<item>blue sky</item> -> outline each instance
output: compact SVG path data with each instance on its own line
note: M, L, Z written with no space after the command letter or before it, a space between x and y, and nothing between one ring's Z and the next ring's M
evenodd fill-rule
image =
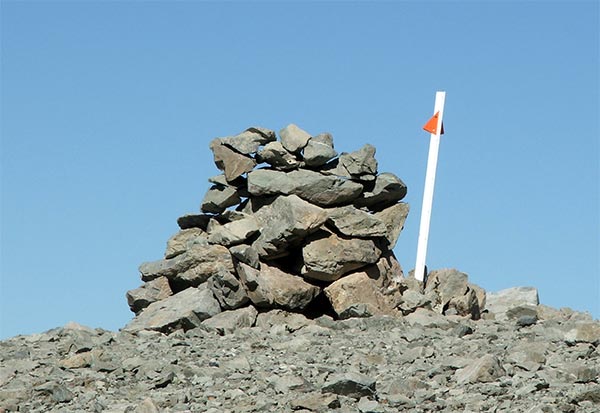
M430 269L454 267L469 274L471 281L490 291L516 286L537 286L542 303L557 307L567 306L600 316L599 211L599 7L597 1L533 2L225 2L1 2L1 338L43 331L71 321L116 331L132 317L123 294L140 285L138 264L163 257L166 240L177 231L176 217L197 210L208 186L207 178L218 173L207 145L213 137L237 134L253 124L278 130L293 122L311 133L331 132L338 151L354 151L366 143L376 146L380 172L393 172L406 182L411 212L395 251L406 272L414 267L429 136L420 128L432 114L435 90L446 90L447 94L427 262Z

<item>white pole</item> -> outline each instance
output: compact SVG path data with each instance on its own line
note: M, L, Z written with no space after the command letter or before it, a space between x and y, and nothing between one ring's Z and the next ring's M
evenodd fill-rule
M434 114L439 112L438 119L438 124L436 129L436 133L431 133L428 159L425 183L422 208L416 260L415 271L415 278L420 281L423 281L425 276L425 265L431 214L438 156L445 98L445 91L437 91L434 106Z

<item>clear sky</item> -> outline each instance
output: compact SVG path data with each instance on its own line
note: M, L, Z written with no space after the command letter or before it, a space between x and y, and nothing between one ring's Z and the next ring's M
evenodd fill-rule
M435 90L446 90L445 131L441 145L427 262L430 269L453 267L469 274L470 280L490 291L516 286L537 286L542 303L557 307L567 306L600 316L599 213L599 5L598 1L460 2L170 2L105 1L57 2L1 1L1 338L43 331L72 321L116 331L131 319L124 292L140 285L138 264L162 258L167 239L178 230L176 217L198 210L210 177L218 173L207 145L213 137L237 134L253 124L278 130L293 122L313 134L330 131L338 151L354 151L366 143L376 146L380 172L393 172L406 182L411 212L395 251L406 273L414 266L429 137L421 128L432 114Z

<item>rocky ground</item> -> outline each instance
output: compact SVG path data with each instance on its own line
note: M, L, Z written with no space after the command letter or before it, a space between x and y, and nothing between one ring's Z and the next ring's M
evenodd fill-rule
M596 412L600 410L600 386L598 379L600 360L600 323L581 313L538 306L538 320L472 320L467 317L447 316L422 308L404 317L379 316L335 321L326 315L310 321L302 315L273 310L259 314L253 326L236 328L215 323L167 335L156 331L114 332L72 324L36 335L19 336L0 342L0 412L292 412L426 412L430 411L471 412Z

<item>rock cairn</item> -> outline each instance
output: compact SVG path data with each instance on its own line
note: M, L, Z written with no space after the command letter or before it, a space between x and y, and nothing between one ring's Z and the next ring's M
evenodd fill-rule
M313 136L292 123L280 131L278 140L275 131L254 126L237 135L214 139L210 144L215 163L223 173L208 179L211 184L201 204L202 213L184 215L177 220L180 230L168 240L164 259L141 264L140 271L144 285L127 293L128 304L137 317L125 329L132 330L150 329L169 333L178 329L186 330L211 322L204 320L229 318L251 325L259 311L281 309L314 317L329 313L339 319L377 315L409 314L419 307L438 308L439 312L479 317L485 298L484 291L467 283L467 276L454 270L433 274L427 288L405 277L392 251L400 234L410 207L402 201L408 189L400 178L391 173L379 173L374 147L368 144L354 152L337 154L330 133Z
M279 141L274 131L253 126L239 135L214 139L210 144L215 163L223 173L209 179L212 184L202 201L200 214L185 215L178 219L180 231L168 240L164 259L142 264L140 270L144 285L127 293L128 303L137 316L128 327L157 329L163 331L196 327L203 321L223 312L247 308L238 314L256 314L256 310L279 308L294 312L323 314L333 310L338 317L391 313L394 305L385 294L395 278L401 277L402 271L391 250L395 245L409 210L408 204L400 202L408 189L399 178L390 173L378 174L374 147L367 144L355 152L338 154L334 148L332 135L326 133L313 136L292 124L279 131Z

